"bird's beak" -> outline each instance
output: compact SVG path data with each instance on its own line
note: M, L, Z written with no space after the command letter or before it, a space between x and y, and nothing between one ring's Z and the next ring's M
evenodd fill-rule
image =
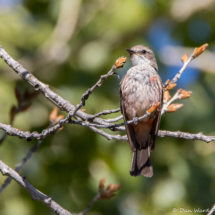
M131 54L135 53L136 52L130 49L125 49Z

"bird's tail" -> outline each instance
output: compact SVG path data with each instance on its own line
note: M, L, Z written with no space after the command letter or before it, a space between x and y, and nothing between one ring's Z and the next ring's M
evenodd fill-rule
M151 163L150 152L150 144L146 144L147 146L141 149L139 149L137 148L133 153L130 169L130 175L133 176L137 176L141 174L145 176L146 177L152 177L153 175L153 168Z

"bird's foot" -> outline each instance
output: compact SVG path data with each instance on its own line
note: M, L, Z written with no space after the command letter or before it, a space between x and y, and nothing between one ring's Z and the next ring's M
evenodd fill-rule
M138 117L134 117L133 120L134 124L137 125L139 121Z

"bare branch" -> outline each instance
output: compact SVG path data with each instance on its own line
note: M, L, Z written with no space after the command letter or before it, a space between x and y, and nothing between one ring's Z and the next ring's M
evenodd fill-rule
M215 136L206 136L202 134L204 133L200 132L196 134L194 134L178 131L174 132L170 131L159 130L158 135L156 136L161 137L169 137L181 139L196 140L204 141L208 143L215 140Z
M215 210L215 203L213 206L207 214L208 215L212 215Z
M84 211L78 214L79 215L85 215L91 208L95 203L96 202L98 201L100 197L100 193L98 193L90 203Z
M38 141L36 145L31 148L27 154L22 160L19 164L16 165L15 170L15 171L19 172L19 171L26 162L31 158L32 154L36 152L42 141ZM10 177L8 177L3 184L0 189L0 196L1 194L5 188L9 185L12 180Z
M101 115L106 115L119 112L120 110L120 108L112 110L105 110L94 115L92 117L90 120L95 118L98 117L103 116Z
M30 149L27 154L22 160L19 164L16 165L15 170L15 171L19 172L19 171L23 166L32 156L32 154L37 152L37 150L41 144L42 142L43 141L38 141L37 144L30 148ZM1 194L5 188L9 185L12 179L9 177L8 177L3 184L0 189L0 196ZM51 120L49 125L48 128L52 127L54 122Z
M65 111L69 113L69 114L68 118L72 116L75 109L74 105L73 105L68 101L62 98L62 97L50 90L49 86L41 82L31 74L20 64L16 61L4 50L2 46L0 46L0 56L16 73L34 87L35 90L40 90L41 93L50 101L55 105L62 111ZM75 111L75 116L78 117L83 120L87 120L87 121L91 119L93 123L100 124L111 125L108 123L104 121L106 120L99 118L94 118L94 115L92 115L85 113L80 110L79 109L76 113ZM117 66L115 62L115 67L119 68L119 64ZM123 60L125 59L123 58L119 58Z
M105 120L105 121L110 123L119 121L119 120L123 119L123 116L121 115L115 118L111 119L109 119Z
M181 76L190 62L192 60L193 60L192 54L187 61L185 61L181 69L180 70L170 82L172 85L172 83L176 83L181 77ZM164 86L165 89L168 84L165 83Z
M103 200L110 199L116 195L116 191L118 191L121 185L119 184L109 184L106 188L105 190L105 184L104 186L105 180L105 178L102 178L100 181L99 186L98 193L87 207L84 211L78 214L79 215L83 215L87 213L96 201L101 200Z
M117 140L124 141L128 141L127 135L122 136L120 135L112 135L108 134L102 130L96 128L92 126L88 127L93 131L103 136L109 140L115 139Z
M107 125L101 124L100 125L87 122L88 121L84 122L73 120L68 120L68 124L69 123L76 124L83 126L88 127L95 132L100 134L110 140L112 139L123 140L127 140L127 136L114 135L110 135L101 130L95 128L109 128L112 130L118 129L117 130L125 131L125 129L122 125L134 123L138 123L138 121L149 116L150 115L146 114L142 116L142 117L131 120L124 123ZM0 123L0 129L1 129L5 130L8 135L13 136L17 136L20 138L24 138L29 141L34 138L40 140L45 138L46 136L54 134L58 131L59 128L61 128L63 123L67 122L66 118L62 120L61 119L59 123L52 127L48 129L43 130L43 132L39 134L35 132L30 133L29 131L25 132L19 130L10 126L11 125L7 125ZM157 137L173 137L181 139L199 140L207 142L207 143L215 140L215 136L206 136L201 133L201 132L197 134L192 134L184 132L177 131L177 132L159 130Z
M152 114L147 112L145 112L147 113L142 116L138 118L137 117L132 120L127 121L123 123L118 124L102 125L104 124L97 125L99 124L93 124L86 121L84 122L82 122L74 120L70 120L70 123L77 124L84 126L91 126L99 128L110 128L112 130L116 130L114 129L118 127L118 130L124 130L122 131L126 130L120 126L127 125L133 123L138 124L139 121L150 116Z
M92 92L97 88L101 86L104 80L111 76L116 74L115 71L117 69L123 67L123 66L126 61L126 57L121 57L117 59L115 63L112 67L110 71L105 75L101 75L100 78L95 85L86 91L83 95L81 99L81 100L80 104L78 104L73 112L73 116L75 114L77 110L78 110L82 107L86 105L85 104L86 101L89 97Z
M174 101L180 99L179 95L180 91L178 89L177 91L173 97L167 102L164 100L162 109L161 114L162 115L167 111L167 107Z
M197 140L203 141L208 143L212 141L215 141L215 136L207 136L202 134L202 132L196 133L198 134L193 134L185 132L177 131L175 132L163 130L159 130L157 136L162 138L164 137L168 137L180 139ZM100 134L109 140L115 139L118 140L124 141L128 141L127 135L122 136L118 135L110 135L106 133L102 130L92 127L88 127L95 132Z
M40 134L34 131L35 132L30 133L29 131L25 132L15 128L10 125L5 125L7 124L0 123L0 129L5 130L8 135L12 136L16 136L20 138L24 138L29 141L34 138L35 139L41 140L45 138L46 136L55 134L63 125L67 123L74 124L83 125L81 126L89 127L106 128L110 128L111 130L115 130L115 129L123 131L125 130L125 128L121 126L133 123L137 124L140 120L146 118L150 116L152 114L147 112L146 114L141 117L137 118L133 118L135 119L122 123L118 124L106 124L108 125L100 124L101 125L89 123L88 121L82 122L84 121L79 121L70 119L70 115L68 113L68 115L65 119L61 119L56 125L50 128L46 129L43 130Z
M44 194L31 185L25 178L20 175L14 170L12 169L0 160L0 170L3 176L7 176L13 179L14 180L26 190L31 196L33 200L37 200L44 204L52 210L58 215L72 215L71 213L63 208L53 200L52 199L52 198Z
M75 113L75 117L77 117L83 121L70 120L70 118L73 114L75 107L70 103L49 89L48 85L44 84L37 79L21 66L19 63L12 59L10 55L0 46L0 57L19 75L25 80L27 80L36 90L40 90L45 96L48 99L52 102L62 110L68 112L69 112L68 116L57 124L51 128L44 130L40 135L36 132L31 133L29 132L23 132L11 127L11 126L0 123L0 128L6 131L9 135L13 135L30 140L33 138L42 139L48 135L56 133L56 132L63 124L68 123L72 123L79 124L83 126L87 126L96 132L109 139L121 139L121 135L109 135L104 132L97 129L94 127L103 128L108 128L112 130L117 130L124 131L126 128L122 127L123 123L114 125L103 119L99 118L94 118L94 115L87 114L79 110ZM160 131L159 132L158 136L162 137L166 136L167 137L175 137L185 139L194 139L199 138L199 134L192 134L181 132L182 136L178 135L180 133L176 132ZM190 61L194 58L193 54L195 54L195 49L194 52L189 59L185 62L183 67L175 77L166 85L164 84L165 87L172 82L173 83L177 81L181 76L186 67ZM202 137L198 140L209 142L215 139L213 136L209 137L200 135ZM99 86L97 81L92 90L95 90ZM138 118L131 121L124 123L135 123ZM87 91L86 93L88 97L92 91ZM82 102L85 102L86 98L83 96ZM103 81L102 76L99 81ZM115 62L115 67L119 68L117 66ZM92 121L92 123L86 122L88 121ZM125 135L122 139L125 140Z
M183 73L190 62L191 61L197 57L205 51L205 50L208 46L208 44L205 44L200 47L198 48L195 48L193 52L189 58L185 60L185 59L182 58L183 63L184 63L181 69L180 70L175 76L169 83L165 82L167 83L164 83L163 87L166 88L168 84L176 83L180 78Z

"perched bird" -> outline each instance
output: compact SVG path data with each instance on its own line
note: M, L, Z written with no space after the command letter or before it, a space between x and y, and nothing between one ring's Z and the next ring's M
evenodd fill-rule
M125 125L130 147L133 153L130 169L130 176L137 176L141 174L147 177L153 177L153 168L151 163L150 152L154 149L155 145L156 137L159 127L161 115L161 108L163 100L163 88L161 78L157 72L158 68L154 54L151 49L142 45L138 45L126 50L129 52L132 65L132 67L130 68L122 79L120 85L120 106L124 121L133 120L134 118L143 116L150 107L159 102L160 102L160 106L153 116L140 120L138 124L133 123L128 125Z

